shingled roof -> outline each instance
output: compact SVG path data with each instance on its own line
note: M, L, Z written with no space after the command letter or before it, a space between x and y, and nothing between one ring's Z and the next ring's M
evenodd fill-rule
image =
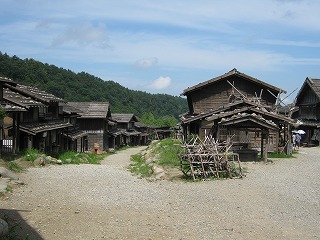
M112 120L113 120L120 123L127 123L131 121L131 120L135 121L139 121L138 120L135 116L134 114L130 113L112 113L111 116L112 116Z
M38 133L52 130L64 128L72 126L72 124L70 123L65 122L61 120L55 120L57 121L43 122L39 122L25 123L21 123L20 126L20 130L26 132L30 134L35 135Z
M5 86L6 87L12 91L15 92L17 92L25 96L31 97L32 98L38 101L46 103L57 102L64 102L64 100L52 94L46 92L35 87L18 84L16 86L12 86L11 84L6 83Z
M17 105L21 107L29 108L30 107L34 107L45 106L44 104L31 98L32 97L27 97L17 92L15 92L8 88L4 88L3 91L3 98L9 102Z
M230 71L220 76L216 77L204 82L198 84L189 88L185 89L181 95L187 95L192 92L196 90L200 89L208 85L212 84L216 82L227 78L231 76L237 76L243 78L244 78L255 83L266 87L277 92L283 93L287 92L286 91L269 84L257 79L245 74L240 72L235 68Z
M297 95L297 100L301 94L306 87L307 86L311 87L310 88L315 94L318 98L320 102L320 79L315 78L307 77L302 86Z
M109 103L107 102L68 102L67 104L79 110L77 113L82 117L79 118L106 118L108 117L109 109Z

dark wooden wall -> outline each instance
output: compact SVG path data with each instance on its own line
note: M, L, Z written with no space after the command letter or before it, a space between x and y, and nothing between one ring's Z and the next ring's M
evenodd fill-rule
M260 95L261 89L264 89L261 96L262 100L261 103L268 106L273 106L276 102L276 98L269 93L264 87L253 82L240 77L233 76L227 79L224 79L203 87L190 93L188 96L189 103L192 103L192 106L190 106L190 110L194 113L202 113L218 109L223 106L229 103L229 99L230 95L234 94L235 96L240 97L240 95L227 81L227 80L231 83L247 98L254 98ZM273 92L275 96L278 93Z

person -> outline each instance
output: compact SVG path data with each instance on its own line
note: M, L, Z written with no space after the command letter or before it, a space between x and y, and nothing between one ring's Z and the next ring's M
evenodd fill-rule
M293 150L296 150L296 135L294 134L293 133L292 138Z
M295 140L296 150L298 150L300 146L301 136L298 132L295 137Z

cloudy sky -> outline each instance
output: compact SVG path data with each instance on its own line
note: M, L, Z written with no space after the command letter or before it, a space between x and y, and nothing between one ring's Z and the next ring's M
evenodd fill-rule
M84 71L106 80L113 80L128 88L153 93L165 93L178 96L186 88L223 74L236 67L239 71L286 90L288 94L301 86L306 77L320 78L320 1L309 0L173 0L56 0L0 0L0 51L21 58L31 58L77 72Z

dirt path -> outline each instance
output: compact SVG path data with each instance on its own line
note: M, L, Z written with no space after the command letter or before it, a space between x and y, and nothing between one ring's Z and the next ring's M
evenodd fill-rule
M152 182L138 178L126 170L129 155L139 152L141 148L134 148L111 156L104 160L101 165L68 165L29 169L28 172L20 174L21 179L28 185L17 189L5 200L0 200L1 214L20 221L16 230L17 234L29 234L31 239L222 239L320 239L319 223L320 219L320 167L319 148L302 149L295 159L275 159L273 164L254 163L243 163L248 172L244 179L196 182L158 181Z
M117 168L123 169L127 169L127 168L130 163L130 157L135 154L139 153L145 149L146 149L146 146L142 146L140 147L130 148L124 151L120 151L115 154L117 155L111 155L105 158L101 163L103 165L105 165Z

